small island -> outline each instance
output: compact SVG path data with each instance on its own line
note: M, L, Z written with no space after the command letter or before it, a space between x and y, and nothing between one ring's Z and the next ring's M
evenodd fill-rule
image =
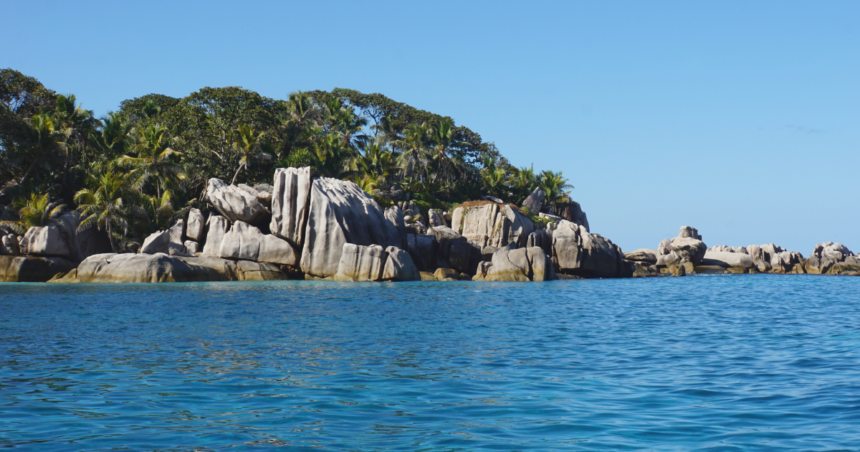
M257 281L291 279L350 281L547 281L557 279L680 276L695 274L799 274L860 275L860 257L839 243L818 243L808 257L773 244L707 247L697 229L684 225L676 238L662 240L657 247L625 253L609 239L590 231L586 214L570 195L571 184L560 172L513 167L490 142L450 118L417 109L382 96L345 89L294 93L278 101L238 87L204 88L182 99L155 94L123 101L119 109L98 120L71 95L59 95L22 73L4 68L0 78L0 282L117 283L215 281Z

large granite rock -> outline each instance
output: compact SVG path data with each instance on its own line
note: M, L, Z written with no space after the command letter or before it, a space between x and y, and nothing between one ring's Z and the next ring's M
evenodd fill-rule
M428 224L431 228L435 227L446 226L442 212L436 209L429 209L428 214Z
M690 226L681 226L678 237L681 238L690 238L695 239L701 241L703 240L697 229Z
M657 250L657 256L669 254L672 250L671 249L671 241L668 239L663 239L659 244Z
M445 260L442 262L436 262L438 266L455 269L460 272L472 274L478 263L481 259L481 249L471 243L465 238L447 226L437 226L430 229L430 233L435 237L437 244L438 256Z
M534 223L520 210L508 204L499 204L488 201L472 201L454 209L452 216L452 229L480 248L487 246L501 247L511 243L516 243L518 247L526 246L529 234L535 230Z
M222 239L219 253L222 258L263 262L286 265L297 267L299 262L299 256L290 243L273 235L264 234L257 228L241 221L236 221Z
M708 248L707 252L722 252L737 253L748 254L746 247L741 247L721 245L719 245Z
M420 272L414 263L409 253L397 247L390 246L385 250L388 256L383 269L382 280L387 281L416 281L421 280Z
M420 271L429 272L434 272L438 267L437 261L438 245L435 236L422 234L407 234L407 250L413 261Z
M591 234L582 226L565 220L561 222L553 233L553 261L560 272L576 275L594 277L617 277L624 276L626 267L623 253L620 248L607 239L597 234Z
M803 257L802 254L798 252L783 251L773 255L770 261L771 273L790 273L805 274L804 263L806 261Z
M387 258L387 252L381 246L377 245L363 246L350 243L344 243L343 248L337 272L333 278L338 281L379 281L383 279L383 272Z
M691 237L677 237L671 240L670 250L675 252L691 261L695 265L699 265L704 257L707 250L705 243L698 239Z
M517 281L523 282L532 281L538 282L556 279L552 261L540 247L534 247L515 249L512 244L498 250L493 256L491 263L482 262L479 266L473 281Z
M25 248L29 255L41 256L70 257L70 250L65 240L64 240L58 227L54 225L31 227L24 236Z
M390 245L402 249L407 249L408 247L406 226L403 213L397 205L384 210L384 216L387 221L387 224L389 240L397 243Z
M14 234L3 235L0 239L0 255L9 255L16 256L21 254L20 250L20 246L19 242L17 238Z
M748 270L755 267L755 264L752 258L748 255L744 253L740 253L720 251L712 251L708 250L705 254L703 259L700 263L703 265L715 265L728 268L729 267Z
M787 250L779 246L771 243L772 244L756 245L750 245L746 247L747 253L753 260L759 272L763 273L771 271L771 263L773 256Z
M188 239L199 242L204 238L205 228L206 225L205 220L200 210L195 208L190 208L188 215L188 219L185 234Z
M223 238L230 228L230 222L225 217L218 215L210 214L206 224L207 224L206 238L202 252L203 256L216 257L220 257L220 249Z
M311 167L303 168L280 168L276 170L274 181L274 190L272 196L272 216L270 227L272 233L288 241L299 248L303 246L309 211L310 194L312 183Z
M250 262L235 262L217 258L205 257L192 257L170 256L164 253L150 254L110 254L92 255L82 262L78 267L52 282L65 283L148 283L171 282L268 280L288 279L274 264Z
M80 261L91 255L109 252L112 252L111 244L106 232L98 229L98 227L93 226L83 230L78 230L82 218L79 213L72 211L63 214L49 223L59 228L61 237L69 250L69 259L75 261Z
M806 262L805 268L807 273L812 274L828 274L837 273L831 271L831 269L851 258L849 263L853 263L853 253L841 243L827 242L821 244L817 244L812 253ZM839 265L840 274L851 270L845 270L843 265Z
M2 255L0 258L0 282L46 282L57 275L71 271L75 266L72 262L60 257L43 257L21 256Z
M265 215L267 211L254 194L235 186L225 184L221 179L213 178L208 181L206 195L208 202L224 216L232 222L241 221L250 223Z
M381 208L369 195L352 182L326 178L320 178L313 181L310 198L309 213L304 244L301 255L301 269L304 273L317 277L325 277L334 276L337 272L343 250L343 245L347 243L366 246L373 245L394 245L400 240L389 238L387 221Z
M641 262L645 262L651 264L655 264L657 261L659 255L657 250L647 249L638 249L632 252L625 253L625 257L628 261Z
M535 231L529 234L527 241L526 247L541 247L548 256L552 255L552 229L536 229Z
M533 216L539 214L546 196L545 192L539 187L536 187L530 195L523 201L522 207L529 212Z
M168 253L171 240L171 238L169 230L161 230L163 231L158 231L151 234L145 239L140 249L140 253L145 254Z
M195 241L191 240L186 240L183 245L188 255L195 255L200 251L199 248L199 243Z

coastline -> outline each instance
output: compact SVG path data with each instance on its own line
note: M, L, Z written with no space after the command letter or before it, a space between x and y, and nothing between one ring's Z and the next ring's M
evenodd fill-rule
M106 238L92 230L87 234L78 231L79 216L71 212L44 226L30 228L24 236L4 235L0 249L0 282L113 283L220 281L262 281L295 279L349 281L491 281L536 282L558 279L659 277L701 274L764 274L860 275L860 258L840 243L817 244L810 257L770 244L741 247L717 246L708 248L696 228L683 226L675 238L663 240L656 249L640 249L626 253L611 240L589 230L587 217L576 202L564 218L542 210L544 195L537 187L520 207L489 197L463 203L448 211L420 212L413 202L403 201L385 209L353 182L314 176L310 168L277 168L273 185L228 185L219 179L210 179L204 196L210 207L207 220L200 209L191 209L168 229L151 234L134 253L106 253Z

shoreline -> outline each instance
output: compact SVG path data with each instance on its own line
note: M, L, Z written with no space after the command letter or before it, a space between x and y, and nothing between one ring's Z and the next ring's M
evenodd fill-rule
M277 168L273 185L228 185L219 179L209 179L205 196L210 212L204 221L204 212L192 207L168 229L150 234L134 253L110 253L104 232L92 229L79 231L80 216L71 211L43 226L31 227L24 236L4 235L0 249L0 282L105 283L302 280L367 281L487 281L538 282L559 279L661 277L700 274L773 274L860 275L860 257L839 243L817 244L809 258L773 244L733 247L721 245L708 248L696 228L682 226L677 237L663 240L656 249L641 249L625 253L609 239L589 230L588 220L578 203L572 202L564 218L545 211L543 190L536 188L520 207L489 197L465 202L447 211L421 211L413 202L403 201L384 208L353 182L313 176L310 168Z

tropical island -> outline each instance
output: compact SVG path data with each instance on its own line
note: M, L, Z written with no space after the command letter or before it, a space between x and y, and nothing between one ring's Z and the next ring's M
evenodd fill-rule
M344 281L544 281L562 278L604 278L758 273L860 275L860 257L840 243L818 243L808 257L773 244L707 247L697 229L684 225L676 238L662 240L657 247L625 253L609 239L590 231L586 213L570 196L571 186L561 172L512 166L493 144L451 118L420 110L380 95L337 88L330 91L295 92L279 101L239 87L204 88L181 99L157 94L121 101L119 110L97 119L71 95L57 94L35 79L10 69L0 70L0 282L158 282L317 279Z

